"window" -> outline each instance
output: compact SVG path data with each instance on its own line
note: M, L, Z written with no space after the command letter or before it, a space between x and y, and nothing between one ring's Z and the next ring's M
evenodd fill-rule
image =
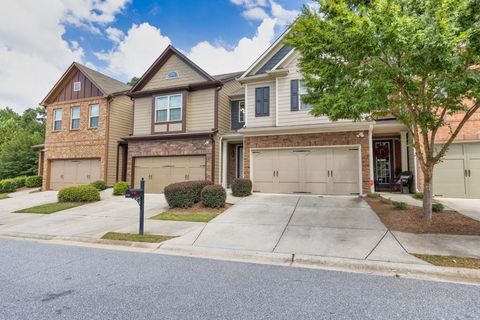
M53 130L56 131L60 131L62 128L62 109L54 109L53 112Z
M160 96L156 97L155 108L155 123L161 122L182 121L182 94L176 94L174 95Z
M71 129L79 129L80 127L80 107L76 106L71 108Z
M299 104L300 108L298 109L303 110L310 109L311 107L312 106L303 102L302 101L302 97L308 94L308 92L303 80L300 80L299 83Z
M245 122L245 103L244 101L240 101L239 103L238 116L238 122L243 123Z
M166 78L169 79L177 78L179 77L178 72L174 71L170 71L169 73L168 71Z
M265 116L269 116L269 87L263 87L259 88L255 88L255 116L258 117Z
M89 105L89 128L98 128L99 120L99 104Z
M81 89L81 82L74 82L73 85L73 91L76 92L80 91Z

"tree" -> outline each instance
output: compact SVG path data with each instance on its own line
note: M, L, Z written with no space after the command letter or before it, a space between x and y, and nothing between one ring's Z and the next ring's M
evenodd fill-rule
M139 78L134 76L134 78L133 76L129 82L127 82L127 85L133 86L140 80Z
M401 122L406 125L410 133L424 177L424 191L423 210L425 219L431 219L432 183L434 165L439 163L465 123L479 109L480 80L480 0L318 0L319 9L305 7L287 37L287 42L301 53L299 66L309 91L304 100L313 106L311 113L315 116L325 115L334 121L340 119L367 120L379 115L391 113ZM449 125L447 119L454 114L464 115L458 126L450 126L449 138L445 143L438 145L436 139L439 128Z

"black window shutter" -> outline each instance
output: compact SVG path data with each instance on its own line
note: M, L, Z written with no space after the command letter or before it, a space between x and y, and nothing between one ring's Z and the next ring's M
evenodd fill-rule
M299 100L298 96L299 92L299 85L298 80L291 80L291 111L295 111L299 110Z
M265 87L264 89L263 87L263 114L264 116L268 116L269 114L269 87Z
M257 116L261 116L262 114L263 93L263 88L256 88L255 93L255 115Z

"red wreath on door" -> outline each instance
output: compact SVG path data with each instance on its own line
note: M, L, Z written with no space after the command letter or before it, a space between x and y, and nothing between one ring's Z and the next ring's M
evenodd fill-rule
M389 149L387 145L380 145L376 147L375 154L377 159L384 159L388 157L389 153Z

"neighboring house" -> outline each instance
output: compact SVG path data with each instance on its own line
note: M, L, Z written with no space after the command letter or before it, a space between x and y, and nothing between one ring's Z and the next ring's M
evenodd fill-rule
M145 179L146 192L155 193L163 192L164 187L170 183L191 180L207 179L219 182L219 147L221 134L230 130L230 108L228 94L241 88L235 80L241 73L212 76L205 72L172 46L169 46L159 57L127 94L134 100L134 123L132 135L122 137L127 145L128 154L127 167L127 181L138 188L141 177Z
M45 141L44 145L39 147L40 172L43 176L43 188L57 190L66 186L89 183L101 179L111 186L117 181L125 178L125 161L121 159L124 153L123 148L119 143L119 138L132 133L133 119L132 100L124 94L132 87L84 66L78 63L73 63L54 86L41 103L47 110Z
M306 93L298 67L299 53L283 43L285 32L238 80L244 87L230 94L232 114L232 129L238 129L222 136L222 184L227 187L235 177L245 177L253 180L253 190L259 192L329 194L339 195L362 194L374 191L389 190L396 174L402 171L414 170L413 150L407 146L407 129L393 118L375 122L330 121L327 117L313 117L309 112L311 107L301 101L301 96Z

